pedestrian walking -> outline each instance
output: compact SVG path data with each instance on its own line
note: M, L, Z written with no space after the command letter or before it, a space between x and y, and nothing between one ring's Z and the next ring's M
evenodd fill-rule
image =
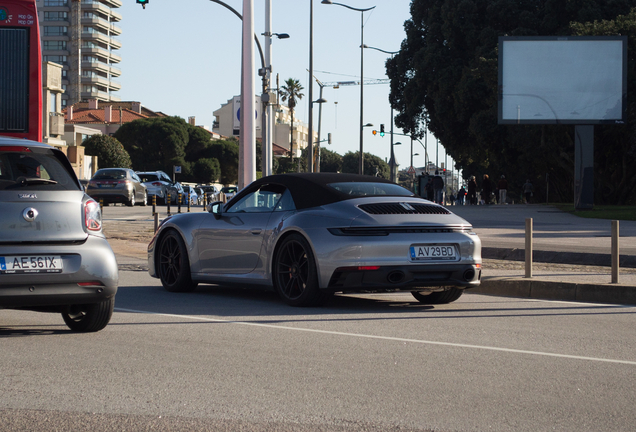
M435 193L435 202L439 204L443 204L443 196L444 182L443 178L439 175L439 171L435 170L435 175L433 179L433 185Z
M429 176L427 184L426 184L424 190L425 188L426 199L430 201L434 201L434 193L435 193L433 185L433 177Z
M476 205L477 203L477 185L476 181L475 176L471 176L471 177L468 183L468 201L470 205Z
M491 204L490 203L493 187L493 185L487 173L483 175L482 190L482 200L483 200L485 205Z
M523 186L523 192L525 196L526 202L527 205L531 202L531 198L533 194L533 186L529 179L527 179L525 184Z
M467 192L463 184L458 193L457 197L458 205L464 205L465 201L465 198L467 194Z
M499 204L506 204L507 195L508 183L504 175L501 175L501 177L498 183L499 197Z

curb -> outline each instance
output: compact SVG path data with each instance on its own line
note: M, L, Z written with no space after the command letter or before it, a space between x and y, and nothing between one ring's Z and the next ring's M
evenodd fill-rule
M611 284L588 284L561 282L555 282L518 278L496 277L482 277L481 285L467 291L471 293L534 299L571 301L628 305L636 305L636 287Z
M571 252L562 252L533 250L533 262L586 265L611 267L611 254L602 254ZM502 260L525 261L525 249L515 248L504 248L482 247L482 258ZM621 255L619 258L619 266L627 268L636 268L636 256L630 255Z

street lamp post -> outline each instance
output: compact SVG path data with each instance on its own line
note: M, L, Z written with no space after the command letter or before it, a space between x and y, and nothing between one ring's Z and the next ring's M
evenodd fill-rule
M363 116L364 118L363 111L364 68L363 64L364 52L364 12L374 9L375 6L368 8L356 8L340 3L333 2L330 0L322 0L321 4L334 4L356 11L361 12L361 41L360 45L361 53L360 99L360 140L359 163L359 174L364 174L364 148L363 144L364 140L363 127L364 129Z
M393 132L394 125L394 121L393 108L391 105L391 147L390 170L390 180L396 183L396 171L394 155L393 147L394 131ZM373 47L363 44L361 48L367 49L371 49L379 51L387 54L396 55L399 51L390 52L379 48Z

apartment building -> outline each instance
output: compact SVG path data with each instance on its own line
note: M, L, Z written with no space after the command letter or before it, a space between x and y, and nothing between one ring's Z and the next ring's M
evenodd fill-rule
M289 108L283 105L274 105L274 119L273 140L274 154L289 154L290 150L291 134L291 114ZM237 136L239 132L239 127L237 117L237 107L235 102L240 96L236 96L212 113L215 117L213 125L213 132L217 133L223 136ZM293 137L294 141L294 157L299 157L308 144L308 125L304 123L296 117L294 119ZM261 140L262 134L261 125L257 121L256 128L256 138ZM260 97L257 96L257 117L260 118ZM317 131L314 129L314 142L317 141Z
M43 61L49 61L62 65L62 86L63 90L61 107L82 101L94 100L107 101L121 101L116 92L121 89L121 85L117 80L122 71L117 66L121 59L117 52L122 46L117 38L121 33L121 28L116 25L123 17L115 10L122 6L122 0L36 0L42 45Z

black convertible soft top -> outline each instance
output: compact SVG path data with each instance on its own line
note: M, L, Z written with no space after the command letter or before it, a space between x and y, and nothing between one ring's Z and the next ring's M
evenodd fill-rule
M328 185L335 183L355 182L364 183L385 183L394 184L389 180L372 176L354 174L332 173L288 173L269 176L256 180L238 194L234 199L239 199L246 194L258 189L264 185L271 184L281 185L289 189L297 209L311 208L349 199L357 197L339 191Z

